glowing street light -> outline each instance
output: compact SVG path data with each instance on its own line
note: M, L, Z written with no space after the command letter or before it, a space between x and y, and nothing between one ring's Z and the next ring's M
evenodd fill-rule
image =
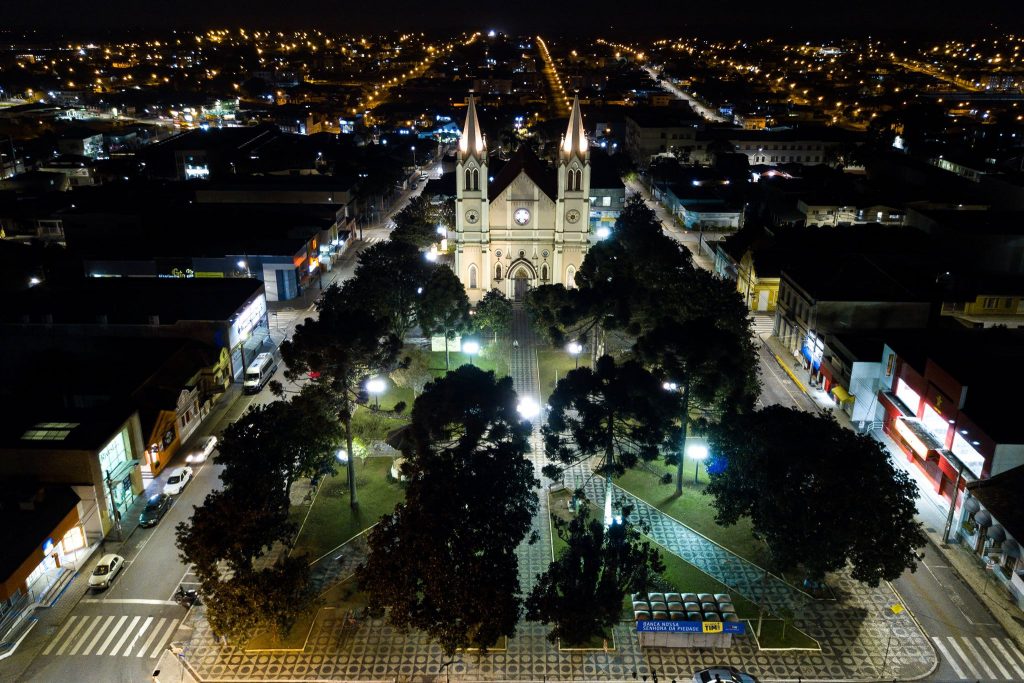
M461 351L469 357L470 364L473 365L473 356L480 352L480 345L478 341L470 340L463 342Z
M386 390L386 384L384 380L380 378L373 378L366 382L366 390L371 394L375 396L375 404L378 409L379 407L379 395Z
M686 453L691 459L695 461L695 484L699 483L698 479L700 463L708 457L708 450L706 445L702 444L692 444L687 449Z
M579 356L583 349L582 345L575 341L569 343L566 348L567 352L574 357L575 361L575 367L578 369Z
M522 418L526 420L531 420L537 417L541 411L540 405L532 398L528 396L524 396L519 401L517 407L517 411Z
M344 449L339 449L336 453L336 457L340 464L347 464L349 460L348 452Z
M605 226L603 226L596 229L595 236L600 240L606 239L610 236L611 232L609 228Z

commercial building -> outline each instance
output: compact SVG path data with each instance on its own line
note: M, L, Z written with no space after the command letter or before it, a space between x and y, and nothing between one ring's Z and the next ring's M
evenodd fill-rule
M885 257L878 255L848 254L829 261L794 260L782 267L773 333L797 358L801 358L812 384L821 383L820 370L826 335L832 333L856 330L921 328L927 325L930 313L929 279L934 280L933 271L912 269L899 256Z
M961 507L956 533L964 546L970 550L991 573L992 580L1004 585L1016 602L1020 609L1024 610L1024 564L1021 560L1021 543L1024 539L1024 508L1021 504L1021 492L1024 488L1024 467L1019 466L987 479L969 483L967 487L967 495Z
M6 306L0 312L0 333L10 336L129 337L159 337L197 340L219 351L223 348L229 355L230 376L239 381L249 360L261 350L266 350L269 334L266 297L262 283L252 278L176 278L89 278L65 285L47 284L9 295Z
M625 134L624 138L625 150L636 164L646 166L654 156L661 154L674 154L684 159L690 151L696 149L697 131L703 127L703 120L689 107L640 107L629 110L625 117Z
M143 489L142 475L139 465L143 459L145 449L137 410L122 406L109 405L99 408L73 408L32 410L30 405L19 413L7 412L0 437L0 479L36 482L43 485L62 485L72 488L84 506L77 521L90 543L119 528L120 520Z
M0 479L0 547L4 548L0 556L0 641L5 640L8 633L16 633L23 620L38 606L49 604L86 557L89 541L82 522L87 507L72 487L64 485L41 485L31 481Z

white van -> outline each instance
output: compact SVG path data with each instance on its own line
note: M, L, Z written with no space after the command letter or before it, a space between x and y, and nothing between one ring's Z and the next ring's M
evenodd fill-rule
M250 394L258 393L267 383L277 369L277 365L272 353L260 353L248 367L245 372L243 387L245 393Z

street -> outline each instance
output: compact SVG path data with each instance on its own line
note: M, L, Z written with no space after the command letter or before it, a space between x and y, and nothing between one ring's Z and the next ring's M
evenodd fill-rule
M109 539L87 561L57 604L43 615L39 627L32 630L11 657L0 662L0 681L16 680L77 683L92 681L107 683L150 681L157 662L186 623L187 610L173 600L178 587L197 588L196 579L179 557L175 544L176 525L187 520L208 494L219 487L221 467L216 462L216 450L205 463L193 466L194 478L176 498L164 517L152 528L137 527L137 515L146 497L159 493L173 468L183 465L185 456L204 435L219 434L252 405L261 405L277 400L268 386L256 395L244 395L236 385L182 447L171 464L151 480L132 508L133 519L126 516L122 521L125 541ZM365 229L363 240L354 241L323 280L325 287L353 276L359 252L371 244L386 240L393 225L392 217L422 191L422 182L400 195L378 224ZM270 333L275 346L292 336L296 326L315 313L315 305L304 299L298 307L292 302L275 302L270 307ZM84 587L95 564L104 552L120 554L127 562L107 590L95 594ZM282 369L273 378L283 382Z
M907 571L892 585L932 643L939 661L937 669L925 680L936 681L1024 681L1024 652L995 620L974 592L944 560L943 553L930 541L923 551L924 557L915 573ZM778 405L814 412L823 410L789 376L764 340L771 334L770 314L755 314L753 318L762 390L757 406ZM637 183L629 183L626 191L641 194L662 223L664 231L688 248L698 266L710 269L713 264L698 252L698 236L676 226L671 216ZM946 513L923 491L918 502L918 519L931 532L940 531Z

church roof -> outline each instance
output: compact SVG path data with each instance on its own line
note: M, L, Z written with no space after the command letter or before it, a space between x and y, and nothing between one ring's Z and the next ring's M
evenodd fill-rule
M515 179L520 173L524 173L553 201L557 201L557 176L535 154L529 146L520 145L509 161L501 170L490 184L488 190L488 195L492 200L500 195Z

